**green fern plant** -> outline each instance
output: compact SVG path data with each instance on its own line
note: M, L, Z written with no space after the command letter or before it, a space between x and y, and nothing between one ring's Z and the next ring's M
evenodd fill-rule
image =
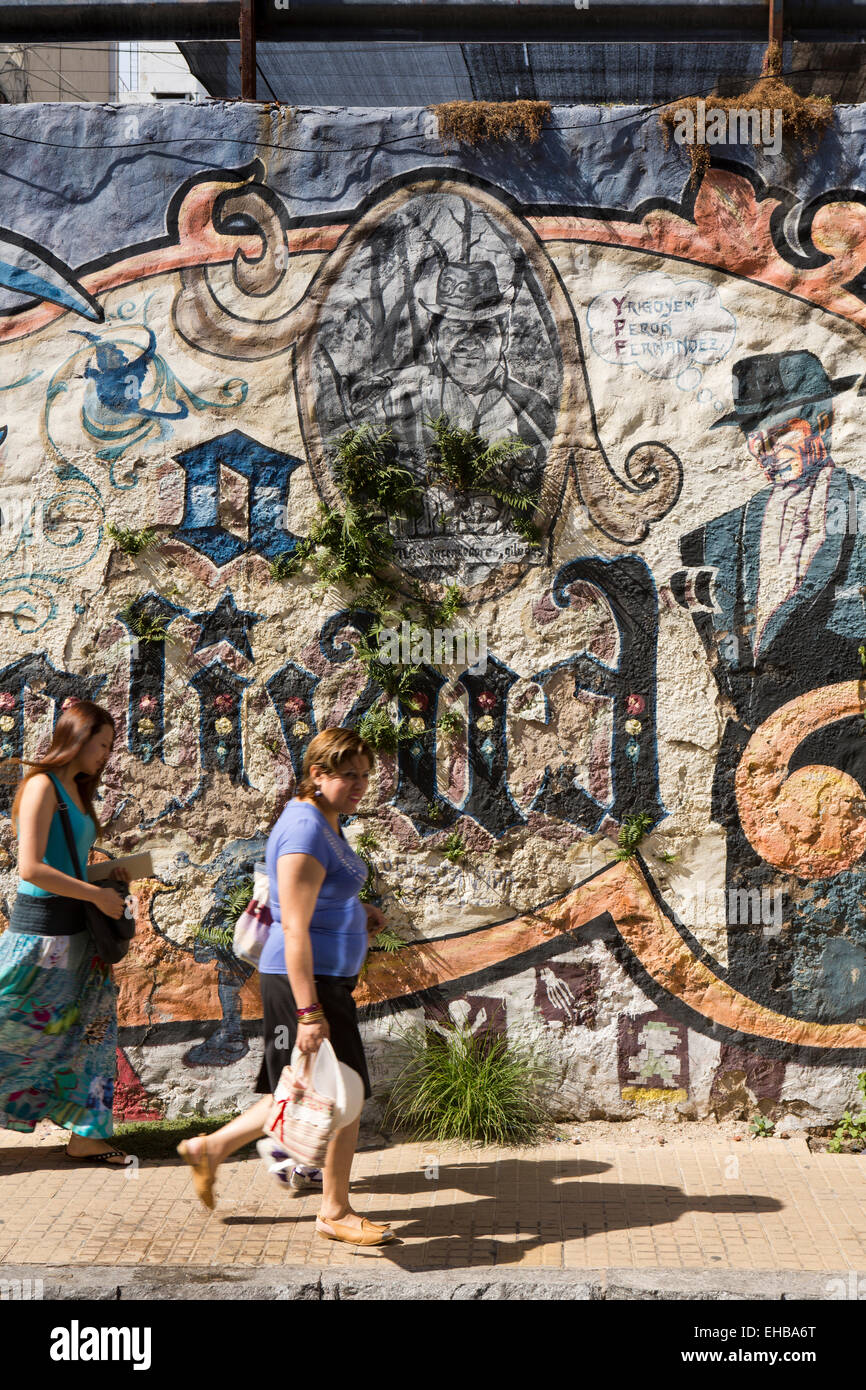
M385 515L417 515L421 510L423 493L416 476L406 467L399 464L397 447L390 430L377 431L371 424L365 423L346 431L339 437L334 464L335 479L345 497L352 503L369 505Z
M225 891L219 903L220 914L227 927L233 928L235 924L252 898L254 889L254 879L250 876L244 876L232 882Z
M105 528L107 535L123 553L133 556L140 554L152 546L157 539L157 531L151 528L137 530L133 528L120 527L108 521Z
M195 940L204 944L229 950L233 947L234 931L234 926L216 926L210 925L206 926L202 924L197 927L195 933Z
M459 585L453 583L448 585L443 596L438 605L433 626L444 627L450 627L461 608L465 606L463 593Z
M390 954L397 954L406 944L405 940L389 928L383 928L373 939L371 948Z
M384 658L379 643L379 635L387 624L377 622L368 632L360 637L355 644L355 655L364 667L369 678L380 687L389 699L397 698L408 699L421 672L420 665L396 663Z
M135 600L130 600L121 611L120 616L122 621L139 641L146 643L154 643L168 640L168 632L169 616L161 614L153 617L143 610L136 611Z
M540 494L526 491L514 486L506 471L509 464L528 454L528 446L521 440L505 439L491 443L476 431L453 425L446 414L426 421L434 436L427 462L429 479L458 492L478 491L492 496L509 508L512 529L537 544L537 532L530 520L540 503Z
M408 720L402 716L395 722L388 708L382 705L376 705L368 709L362 717L357 727L357 733L379 753L392 753L397 751L401 743L408 741L414 737L408 727Z
M281 583L286 581L295 575L300 567L294 552L288 554L284 553L277 555L270 563L269 567L270 577L276 582Z
M617 846L614 857L618 861L626 861L633 858L640 843L645 837L653 825L653 817L646 812L630 813L623 817L618 835Z
M467 851L462 836L457 830L449 834L443 842L440 849L445 858L450 862L455 864L465 857Z

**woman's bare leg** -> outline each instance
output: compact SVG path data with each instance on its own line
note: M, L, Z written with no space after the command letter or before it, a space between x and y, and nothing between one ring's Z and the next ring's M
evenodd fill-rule
M215 1172L220 1163L232 1154L250 1142L261 1137L266 1123L273 1107L273 1096L265 1095L248 1110L211 1134L204 1137L187 1140L191 1155L196 1159L206 1152L211 1172Z
M337 1222L360 1230L362 1219L351 1208L349 1198L350 1173L358 1139L360 1118L339 1130L328 1146L323 1177L323 1194L319 1217L326 1222Z

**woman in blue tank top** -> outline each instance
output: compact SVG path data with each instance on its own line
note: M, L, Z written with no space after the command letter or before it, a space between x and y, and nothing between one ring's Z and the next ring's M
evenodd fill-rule
M270 834L266 853L273 923L259 962L264 1020L264 1056L256 1089L264 1098L243 1115L215 1133L182 1143L178 1150L192 1168L197 1193L211 1210L216 1167L227 1157L264 1132L282 1068L289 1063L295 1043L302 1053L313 1053L327 1037L338 1059L360 1074L366 1098L372 1093L352 994L368 949L369 936L385 924L380 910L359 901L368 868L343 837L339 816L354 814L367 788L374 757L371 747L351 729L328 729L317 735L307 747L296 797L287 805ZM386 1226L361 1217L352 1210L349 1198L350 1173L359 1131L358 1118L335 1133L329 1142L323 1175L296 1166L287 1184L295 1192L320 1189L323 1200L315 1228L323 1238L361 1245L381 1245L394 1236Z
M72 1160L123 1165L127 1156L107 1141L113 1132L112 1106L116 1063L116 991L109 968L96 953L82 908L90 902L115 919L124 911L123 896L113 888L89 883L77 878L57 808L62 800L66 805L82 871L98 831L92 800L113 745L115 727L109 712L90 701L66 700L46 755L32 764L15 797L11 815L19 840L18 864L20 880L9 927L0 939L0 1127L31 1133L40 1120L49 1119L71 1132L66 1154Z

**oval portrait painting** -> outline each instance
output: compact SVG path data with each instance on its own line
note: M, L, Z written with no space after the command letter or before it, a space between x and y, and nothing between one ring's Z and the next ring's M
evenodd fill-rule
M472 185L438 181L405 187L383 199L348 232L310 290L315 303L313 325L299 354L299 395L307 443L321 493L334 506L340 502L334 471L337 444L348 429L366 424L391 434L400 463L413 473L421 499L416 514L390 517L395 563L409 577L434 586L456 581L470 592L505 588L544 556L544 542L562 493L566 451L557 440L563 389L563 338L575 335L570 308L548 258L528 227L498 199ZM440 466L442 430L463 432L446 469Z

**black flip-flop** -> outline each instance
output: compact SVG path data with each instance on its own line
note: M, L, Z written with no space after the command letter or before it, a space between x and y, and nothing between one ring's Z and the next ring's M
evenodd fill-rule
M120 1167L121 1165L109 1162L113 1158L121 1158L125 1159L130 1156L124 1151L113 1149L104 1152L82 1155L71 1155L66 1147L63 1152L69 1162L82 1163L102 1163L112 1167Z

